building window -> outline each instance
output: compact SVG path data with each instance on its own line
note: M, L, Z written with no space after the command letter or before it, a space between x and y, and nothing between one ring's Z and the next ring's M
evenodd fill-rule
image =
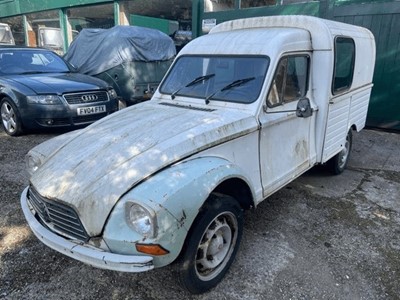
M318 2L318 0L280 0L281 4L284 5L292 4L303 3L314 2Z
M216 12L220 11L233 10L235 7L235 0L204 0L204 12Z
M168 20L174 20L180 23L181 30L191 30L186 27L191 26L191 14L192 6L191 1L183 0L155 0L151 1L145 0L136 0L134 1L127 1L119 2L125 5L128 13L132 15L138 15Z
M10 41L10 37L14 39L16 45L25 45L25 38L23 21L23 17L21 16L17 16L15 17L1 18L0 23L4 23L8 25L0 26L0 42L2 43L6 43ZM12 30L9 33L8 30Z
M335 40L335 53L334 72L332 88L332 93L337 94L343 91L348 90L351 86L353 78L355 58L355 45L353 39L345 37L337 37Z
M241 0L240 4L240 8L248 8L257 7L268 6L272 6L277 4L277 1L275 0Z
M145 0L136 0L134 1L125 1L119 2L123 8L125 17L129 22L130 25L146 27L159 30L172 37L178 51L192 39L192 17L191 13L192 7L191 1L183 0L155 0L151 1Z
M83 6L71 8L67 10L68 21L71 26L72 31L78 32L85 28L103 28L105 29L113 27L115 25L114 16L114 8L113 4L105 4L103 5L87 6Z
M61 53L63 49L63 36L60 29L60 22L58 10L47 11L34 13L26 15L27 20L28 32L28 46L35 46L47 48L57 52Z

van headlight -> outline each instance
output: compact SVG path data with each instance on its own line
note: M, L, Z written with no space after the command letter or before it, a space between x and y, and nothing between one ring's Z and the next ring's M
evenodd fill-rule
M150 238L154 237L156 233L155 234L156 222L155 213L149 209L143 206L136 203L128 202L126 204L126 215L128 224L138 233L144 236Z
M27 171L30 176L42 165L42 161L40 157L34 153L28 153L25 158L26 166Z

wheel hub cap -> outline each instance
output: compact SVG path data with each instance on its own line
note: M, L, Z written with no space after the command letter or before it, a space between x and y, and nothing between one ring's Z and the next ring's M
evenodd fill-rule
M1 108L1 115L3 124L7 131L11 132L12 134L16 129L16 122L15 118L16 118L14 111L10 105L7 105L7 103L3 103L2 107Z
M212 221L203 236L198 248L196 260L196 268L198 275L205 280L209 280L214 277L217 276L220 271L225 265L232 253L237 237L237 223L231 215L220 215Z

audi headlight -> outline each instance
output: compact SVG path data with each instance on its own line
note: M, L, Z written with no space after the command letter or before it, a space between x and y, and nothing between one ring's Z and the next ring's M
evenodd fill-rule
M33 153L28 153L25 158L26 162L26 169L30 176L41 166L42 162L41 158Z
M128 202L126 205L126 214L128 223L131 227L133 229L138 233L146 237L154 237L155 235L156 222L155 213L144 207L136 203Z
M52 105L61 104L61 101L59 96L55 95L39 95L35 96L27 96L27 102L31 104L37 104Z
M110 89L109 91L108 89L108 94L110 99L114 99L117 98L117 94L115 90L114 89Z

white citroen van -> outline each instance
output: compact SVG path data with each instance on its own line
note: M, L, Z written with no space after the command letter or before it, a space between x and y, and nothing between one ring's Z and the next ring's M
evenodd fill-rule
M120 111L98 121L84 129L60 136L36 147L28 153L28 166L31 172L30 183L21 196L21 204L26 218L32 230L43 243L68 256L96 267L126 272L142 272L175 262L182 285L192 293L202 293L217 285L228 270L237 252L243 231L243 210L255 207L266 198L317 164L328 164L335 175L345 170L351 148L353 131L360 131L365 125L375 60L374 36L367 29L307 16L277 16L237 20L216 25L208 34L192 41L181 50L152 99Z

